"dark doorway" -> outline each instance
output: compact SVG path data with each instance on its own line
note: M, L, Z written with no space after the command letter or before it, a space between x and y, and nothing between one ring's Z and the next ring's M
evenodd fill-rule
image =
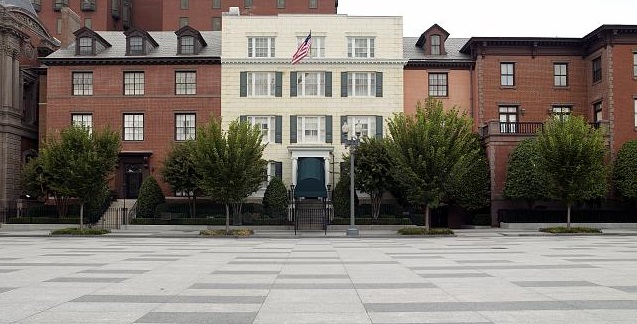
M137 199L141 185L142 179L142 171L140 165L128 165L126 168L124 175L125 175L124 184L125 199Z

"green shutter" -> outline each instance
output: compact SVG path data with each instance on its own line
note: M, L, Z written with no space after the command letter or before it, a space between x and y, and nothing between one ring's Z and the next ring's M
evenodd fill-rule
M275 87L275 96L278 97L282 97L282 72L276 72Z
M247 97L247 72L240 72L240 97Z
M275 143L282 143L282 116L278 115L276 116L275 117Z
M290 97L297 97L297 72L290 72Z
M341 128L347 121L348 116L341 116L341 122L339 126L339 130L341 131L341 143L343 143L343 145L346 141L347 134L343 132Z
M376 116L376 138L380 139L381 138L383 137L383 116Z
M297 143L297 116L295 115L291 115L290 118L290 143Z
M325 142L328 143L332 143L333 139L333 133L332 120L332 116L330 115L326 115L325 118L325 135L326 133L325 140L326 138Z
M376 72L376 97L383 97L383 73L381 72Z
M282 162L275 162L275 176L280 179L282 180Z
M325 72L325 97L332 97L332 72Z
M241 123L242 122L246 122L247 120L247 116L245 115L241 115L239 119Z
M347 97L348 95L348 72L341 72L341 97Z

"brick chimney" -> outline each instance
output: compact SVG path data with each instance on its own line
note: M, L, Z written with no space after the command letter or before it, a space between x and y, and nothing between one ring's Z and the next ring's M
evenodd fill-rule
M66 47L75 42L75 37L73 33L78 30L81 26L81 17L69 8L67 7L61 7L61 29L60 40L62 48Z

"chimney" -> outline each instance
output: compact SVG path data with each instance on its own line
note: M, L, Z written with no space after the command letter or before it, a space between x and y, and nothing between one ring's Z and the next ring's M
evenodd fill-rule
M75 37L73 33L78 30L81 26L81 17L69 8L65 6L60 9L61 15L61 31L60 40L62 48L66 47L75 42Z

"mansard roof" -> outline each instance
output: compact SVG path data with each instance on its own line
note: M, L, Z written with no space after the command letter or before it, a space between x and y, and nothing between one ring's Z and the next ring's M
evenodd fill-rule
M37 14L30 0L0 0L0 6L9 7L17 7L25 10L29 12L35 16L37 16Z

